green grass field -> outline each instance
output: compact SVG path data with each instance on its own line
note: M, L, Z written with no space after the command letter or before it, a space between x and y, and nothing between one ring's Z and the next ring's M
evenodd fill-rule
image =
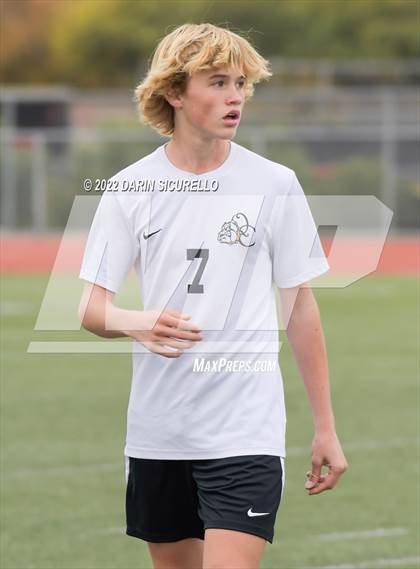
M288 344L284 344L280 355L285 384L288 425L287 433L286 486L277 519L274 544L266 547L262 568L281 569L330 566L367 567L417 567L418 545L419 498L418 407L418 281L414 278L372 277L363 279L349 288L316 290L326 334L336 425L350 467L334 490L309 497L303 487L309 465L313 431L309 405ZM1 568L122 569L152 567L145 542L123 535L125 487L123 453L127 404L130 385L130 358L128 354L27 354L28 343L35 340L89 340L88 332L44 332L32 330L48 279L39 277L4 277L2 284L3 317L2 326L1 443Z

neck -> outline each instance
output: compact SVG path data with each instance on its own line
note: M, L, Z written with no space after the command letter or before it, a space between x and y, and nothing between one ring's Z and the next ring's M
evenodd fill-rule
M172 138L165 148L168 159L178 168L198 175L218 168L228 157L230 150L230 144L228 140L220 139L204 139L192 136L184 137L175 132Z

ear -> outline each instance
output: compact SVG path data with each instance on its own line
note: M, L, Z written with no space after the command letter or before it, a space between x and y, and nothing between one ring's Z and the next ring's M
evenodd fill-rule
M183 104L182 100L182 96L179 91L179 90L173 87L169 87L165 93L164 97L171 106L175 108L182 108Z

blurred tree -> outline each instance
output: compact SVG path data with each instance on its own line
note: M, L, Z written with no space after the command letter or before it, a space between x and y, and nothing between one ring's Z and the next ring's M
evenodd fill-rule
M132 85L146 70L147 62L158 40L175 27L186 22L212 22L242 33L268 58L272 56L311 58L394 58L417 57L420 52L418 28L419 4L418 0L363 0L355 2L344 2L340 0L282 0L278 1L220 0L87 0L80 2L39 0L1 0L2 53L0 69L5 83L61 82L90 87Z
M127 0L98 1L68 4L68 13L61 12L54 30L51 35L51 45L54 55L54 64L57 76L62 80L85 86L125 86L133 81L133 75L138 76L146 70L148 60L159 38L182 22L195 19L203 2L162 2L158 0L137 1ZM64 24L70 17L72 22L71 27Z
M51 52L49 48L48 41L51 32L52 16L57 16L57 4L53 1L22 0L18 1L2 0L0 4L0 73L3 82L12 83L34 83L54 80L51 67Z

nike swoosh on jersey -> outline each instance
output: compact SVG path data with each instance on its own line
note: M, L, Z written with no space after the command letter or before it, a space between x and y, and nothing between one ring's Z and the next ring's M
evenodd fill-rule
M247 514L249 517L253 517L269 515L271 513L262 513L252 512L252 507L248 510Z
M163 229L159 229L159 230L153 232L147 235L144 232L143 235L144 239L147 239L154 235L162 230Z

